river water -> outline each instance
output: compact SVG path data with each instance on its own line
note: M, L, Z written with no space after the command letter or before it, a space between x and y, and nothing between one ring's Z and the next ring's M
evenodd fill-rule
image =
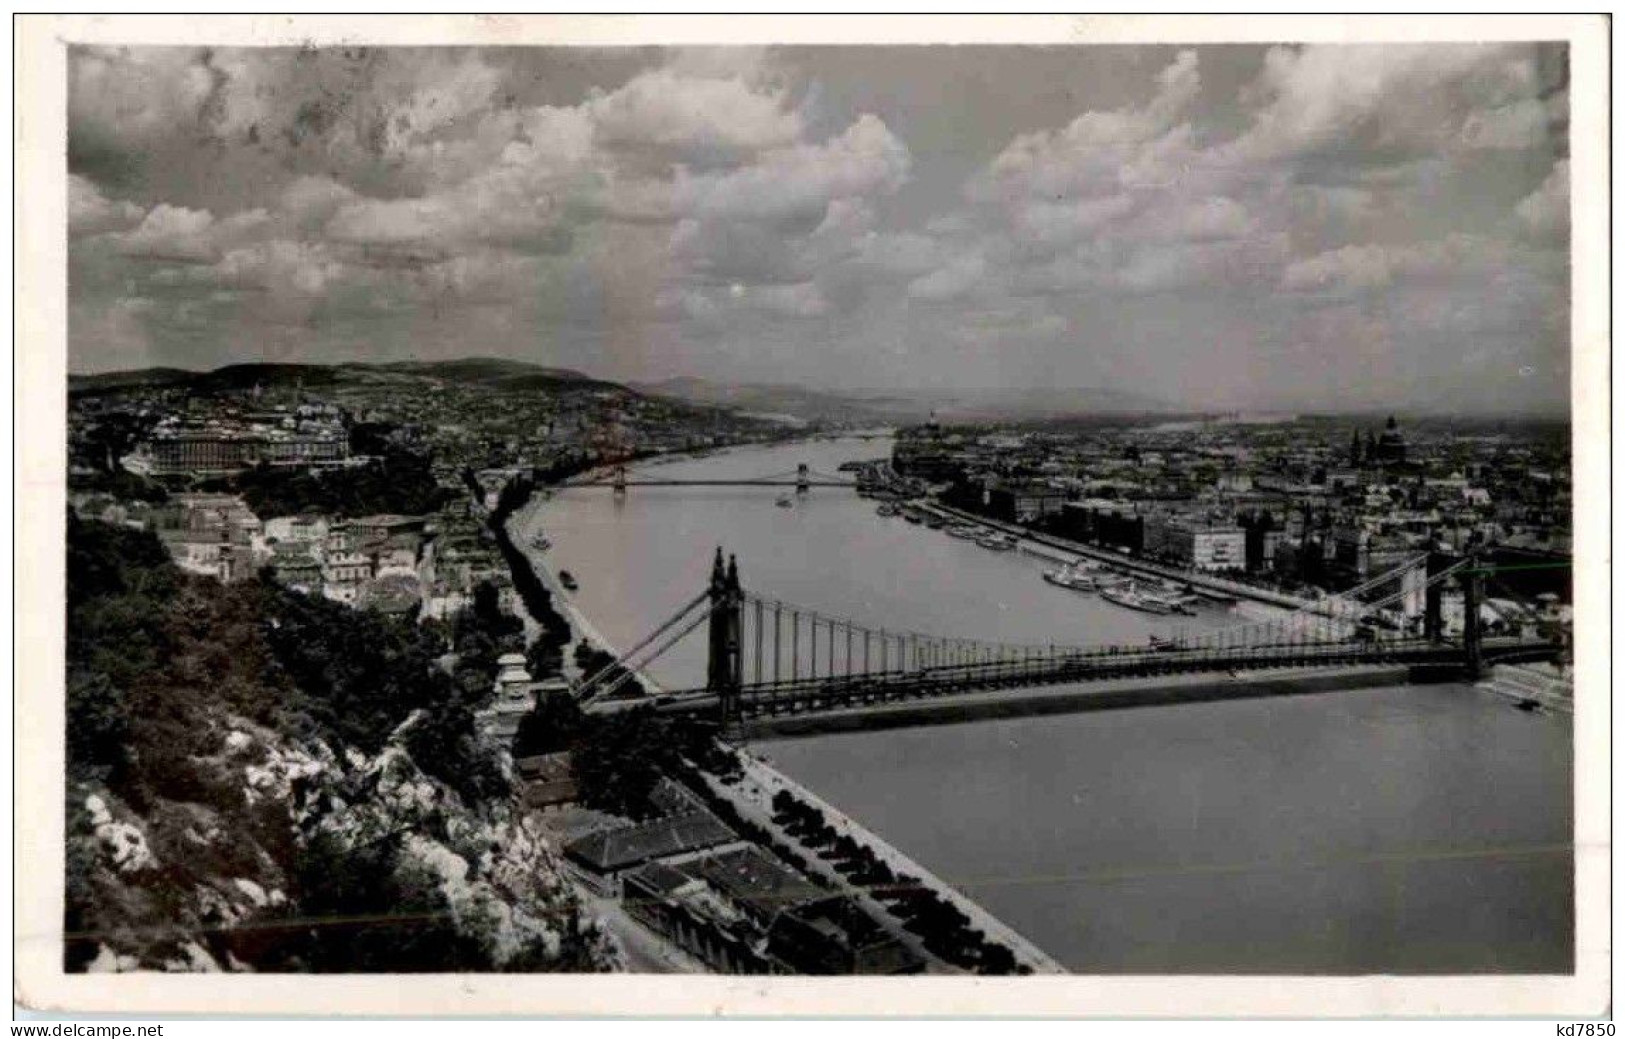
M1520 713L1499 697L1465 686L1429 686L1172 706L763 742L758 752L977 900L1075 971L1150 973L1567 972L1572 960L1571 718ZM874 513L874 503L844 490L818 488L782 509L775 489L747 487L634 488L622 499L606 488L569 489L538 503L515 521L522 543L539 528L554 542L544 562L577 575L574 603L611 644L628 648L703 589L716 545L738 555L743 584L755 592L865 625L959 637L1073 645L1143 642L1149 635L1237 624L1241 613L1214 607L1191 619L1144 615L1043 583L1044 559L997 552ZM650 466L647 473L692 478L746 477L791 471L799 461L831 474L842 461L886 455L890 441L844 440L744 449ZM703 684L704 642L698 631L658 661L651 674L668 688Z

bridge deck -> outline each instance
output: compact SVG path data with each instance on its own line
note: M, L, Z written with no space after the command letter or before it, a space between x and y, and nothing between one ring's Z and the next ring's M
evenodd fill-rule
M1005 661L941 666L913 670L801 678L744 685L738 693L737 714L746 719L768 715L839 710L861 705L1070 683L1176 675L1382 665L1405 666L1461 664L1461 647L1415 639L1370 644L1352 643L1250 647L1217 653L1153 650L1130 653L1108 651L1029 661ZM1557 643L1512 639L1484 641L1485 661L1545 658L1557 652ZM661 709L671 711L715 710L719 698L709 689L675 691L659 698Z
M623 482L612 480L587 480L567 483L567 487L707 486L819 487L840 488L856 488L856 483L852 482L817 480L798 481L794 479L653 479L643 478L639 479L628 479Z

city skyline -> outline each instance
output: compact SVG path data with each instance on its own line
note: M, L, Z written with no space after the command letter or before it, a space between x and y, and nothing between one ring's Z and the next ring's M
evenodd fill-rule
M645 383L674 376L832 388L1088 387L1148 396L1190 408L1566 413L1568 402L1567 54L1562 44L1405 46L638 49L71 49L69 66L70 368L90 372L164 365L193 368L256 360L318 363L492 355Z

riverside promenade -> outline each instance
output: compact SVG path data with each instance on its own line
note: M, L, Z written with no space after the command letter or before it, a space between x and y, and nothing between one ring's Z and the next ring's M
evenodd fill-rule
M1107 563L1122 569L1173 580L1260 603L1293 611L1316 609L1320 604L1315 600L1159 564L1030 529L1019 525L969 512L937 502L930 502L924 507L946 517L989 527L1038 545ZM1040 554L1053 559L1057 558L1046 552Z
M746 781L733 787L712 783L713 792L728 799L745 816L791 846L802 846L773 820L772 798L782 790L821 811L835 831L865 846L896 873L917 876L928 888L963 912L988 939L1008 947L1018 963L1036 974L1066 974L1062 965L987 910L801 784L780 772L744 747L738 749ZM861 900L881 920L892 920L888 909L863 890L852 885L811 849L805 849L809 867ZM919 943L904 932L911 946Z

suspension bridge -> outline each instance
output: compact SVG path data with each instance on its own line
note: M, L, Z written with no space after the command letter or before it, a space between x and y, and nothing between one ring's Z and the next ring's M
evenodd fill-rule
M612 487L619 494L631 487L682 486L695 487L739 486L792 487L800 493L816 487L856 488L858 481L841 475L823 473L812 469L804 462L794 470L758 476L730 478L671 478L643 472L631 476L625 466L618 466L607 475L599 474L568 481L563 486L574 487Z
M1421 554L1357 586L1274 619L1161 638L1139 645L1036 645L945 637L865 625L745 590L736 560L717 549L708 586L618 660L580 681L575 692L584 710L609 711L651 701L637 677L666 651L705 625L709 657L704 687L666 691L654 699L660 711L712 713L726 726L765 716L830 712L861 706L1068 683L1200 673L1330 668L1377 664L1444 670L1475 680L1492 664L1554 659L1562 650L1562 634L1537 606L1512 593L1476 555ZM1448 591L1462 604L1459 630L1446 631L1443 604Z

